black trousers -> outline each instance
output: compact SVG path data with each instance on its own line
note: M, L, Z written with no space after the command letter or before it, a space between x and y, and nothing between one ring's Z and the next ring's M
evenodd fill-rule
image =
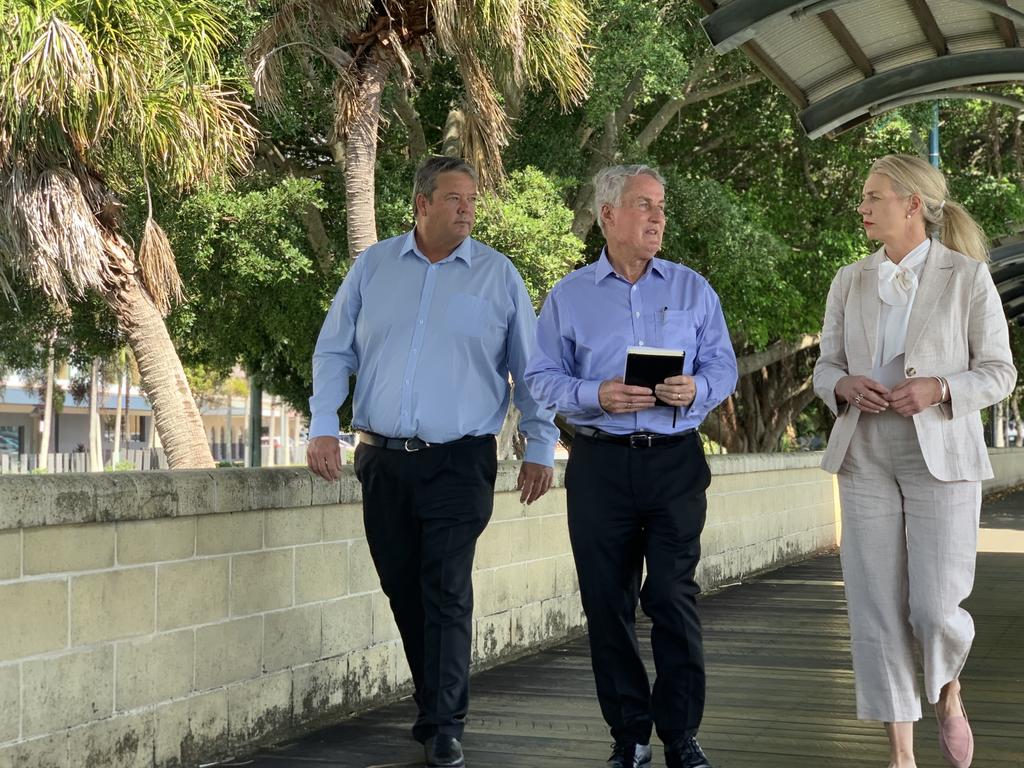
M593 670L601 710L615 740L648 744L653 725L663 742L669 743L696 733L702 719L705 696L705 677L701 628L696 605L699 588L693 577L700 555L700 537L706 517L706 491L711 477L699 437L694 433L678 443L641 448L617 445L576 435L565 475L569 530L588 627ZM635 622L637 600L653 624L651 637L656 673L652 692L638 646ZM641 589L642 568L646 559L647 576Z
M497 464L495 437L487 437L410 453L360 444L356 450L355 471L363 490L364 525L372 559L397 623L412 674L419 711L412 736L422 742L438 732L461 739L468 707L473 598L471 575L476 542L491 517Z

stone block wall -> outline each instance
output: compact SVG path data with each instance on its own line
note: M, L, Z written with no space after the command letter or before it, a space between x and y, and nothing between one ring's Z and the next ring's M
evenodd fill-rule
M190 767L278 740L409 692L409 673L386 599L382 596L363 534L358 486L349 470L337 485L322 482L303 469L232 470L6 477L0 480L0 768ZM493 519L478 544L474 582L476 600L473 660L477 669L581 631L584 624L567 533L560 467L556 472L556 488L529 508L520 505L514 486L518 466L507 463L499 471ZM836 531L832 477L816 469L817 455L710 457L713 474L700 580L707 590L835 545Z

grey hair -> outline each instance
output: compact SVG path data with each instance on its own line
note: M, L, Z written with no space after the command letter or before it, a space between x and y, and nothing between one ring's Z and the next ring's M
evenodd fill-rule
M621 203L621 198L627 180L640 175L646 175L652 178L664 187L666 183L661 174L655 169L649 166L640 164L611 166L604 168L595 175L593 183L594 187L594 206L593 211L603 234L604 224L601 217L601 209L606 204L617 208Z
M461 172L469 176L475 184L479 184L479 178L476 170L471 164L460 158L445 156L432 156L423 161L418 167L415 175L412 198L413 212L414 218L416 214L416 198L421 194L430 199L437 186L438 177L443 173L452 172Z

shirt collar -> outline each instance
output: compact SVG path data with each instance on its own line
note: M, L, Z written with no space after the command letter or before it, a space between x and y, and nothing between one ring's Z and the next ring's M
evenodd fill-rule
M450 255L438 263L444 263L452 260L456 258L460 259L468 265L466 266L471 266L473 245L471 237L466 237L456 248ZM401 252L403 256L411 253L426 261L430 262L418 247L415 238L415 228L407 233Z
M610 275L617 275L607 256L607 249L603 248L600 256L598 260L595 264L595 284L600 283L602 280ZM661 259L653 258L647 271L641 280L648 274L656 274L660 277L665 278L665 269Z
M905 269L915 269L919 266L924 263L928 256L932 242L930 238L926 238L925 240L913 249L900 261L899 266ZM886 255L884 258L889 259Z

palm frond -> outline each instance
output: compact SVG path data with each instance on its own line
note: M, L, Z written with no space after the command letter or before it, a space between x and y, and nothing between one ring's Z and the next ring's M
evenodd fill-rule
M127 154L169 185L181 188L237 170L247 170L258 135L248 109L221 79L217 67L221 51L231 36L226 16L215 0L0 0L0 241L0 258L12 275L28 277L61 304L92 288L108 292L134 273L133 255L118 236L116 218L106 215L119 206L102 179L106 166ZM152 264L153 288L170 300L176 293L173 265L162 264L155 255L171 258L154 223L147 227L146 253Z
M496 97L494 85L489 74L475 56L461 55L458 60L460 72L465 84L467 96L463 102L464 123L462 140L464 156L474 164L480 174L481 185L486 189L495 187L504 176L501 152L508 143L511 128L504 110Z
M150 216L146 222L143 236L138 249L138 258L143 283L161 314L166 316L170 310L172 301L179 303L182 299L182 285L171 246L165 232Z
M303 55L311 51L323 58L340 73L351 64L351 57L337 45L351 33L362 28L372 7L372 0L287 0L280 4L277 11L257 33L247 52L247 60L251 70L258 103L273 112L283 108L285 78L287 58Z
M70 298L78 298L89 288L102 289L104 281L104 244L93 214L100 202L88 187L68 168L51 169L35 174L21 166L15 166L0 178L0 226L9 240L14 269L19 273L26 275L60 305L66 305Z

